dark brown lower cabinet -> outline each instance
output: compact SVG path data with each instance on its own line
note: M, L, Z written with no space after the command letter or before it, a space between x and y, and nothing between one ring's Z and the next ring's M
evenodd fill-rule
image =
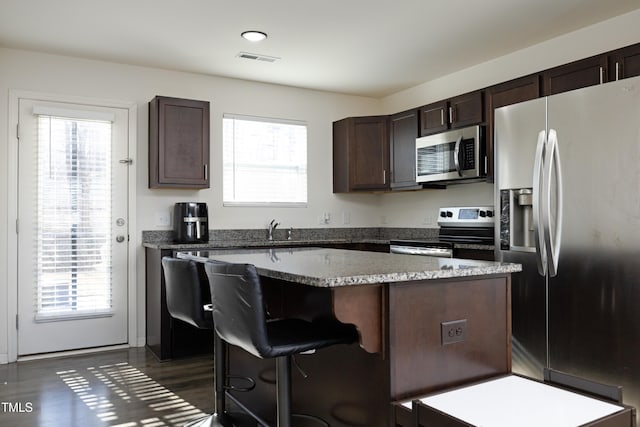
M476 260L482 260L495 261L495 255L494 250L488 249L479 249L459 248L454 245L453 256L455 258L467 259Z

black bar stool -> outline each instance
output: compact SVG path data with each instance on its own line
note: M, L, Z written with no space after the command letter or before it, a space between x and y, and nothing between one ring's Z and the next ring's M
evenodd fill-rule
M209 293L207 288L202 288L197 268L197 264L193 261L180 259L169 257L163 257L162 262L165 280L166 305L170 315L173 319L178 319L200 329L204 329L213 330L212 312L205 310L204 306L209 300Z
M205 268L210 283L215 331L225 342L235 345L260 358L276 358L277 416L277 427L291 427L291 359L293 355L338 344L351 344L359 338L355 326L341 323L336 320L326 320L314 322L294 318L274 319L267 319L263 294L259 277L254 266L250 264L238 264L207 262ZM322 419L305 415L304 418L314 418L327 425Z
M237 391L251 391L255 386L255 381L247 377L227 375L226 378L244 381L249 385L244 387L227 386L224 381L226 370L226 350L222 341L213 330L214 329L211 305L207 304L209 300L209 290L207 286L202 287L198 270L197 263L193 261L163 256L162 263L165 279L165 287L167 308L171 317L185 322L197 328L212 330L214 342L214 374L215 408L213 414L188 422L184 427L201 427L230 426L235 424L226 411L225 390L229 389Z

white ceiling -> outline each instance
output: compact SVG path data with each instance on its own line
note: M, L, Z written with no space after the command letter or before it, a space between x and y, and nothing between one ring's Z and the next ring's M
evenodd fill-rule
M376 97L384 96L523 48L600 21L640 8L639 0L326 0L313 2L301 0L0 0L0 46L251 80L322 90ZM248 28L268 32L268 39L258 44L241 39L240 33ZM274 63L241 59L236 56L241 51L282 58Z

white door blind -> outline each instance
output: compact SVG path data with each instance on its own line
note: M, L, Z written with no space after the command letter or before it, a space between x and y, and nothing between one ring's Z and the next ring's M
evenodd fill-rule
M252 205L269 204L306 205L307 199L307 128L304 123L242 116L225 115L223 119L223 196L225 205L243 204Z
M106 121L38 115L38 165L36 243L35 259L37 288L36 303L36 320L44 321L110 314L112 308L110 247L111 239L111 123Z

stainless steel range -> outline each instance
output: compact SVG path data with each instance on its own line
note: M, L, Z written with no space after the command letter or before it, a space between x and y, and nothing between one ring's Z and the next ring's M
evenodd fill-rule
M442 257L452 257L454 243L481 244L494 245L494 206L474 206L472 207L445 207L439 209L438 223L440 227L438 240L391 240L390 245L390 252L394 253Z
M464 243L493 244L495 239L494 234L494 210L493 206L481 206L477 207L454 207L440 208L439 213L438 225L440 226L439 237L440 241Z

